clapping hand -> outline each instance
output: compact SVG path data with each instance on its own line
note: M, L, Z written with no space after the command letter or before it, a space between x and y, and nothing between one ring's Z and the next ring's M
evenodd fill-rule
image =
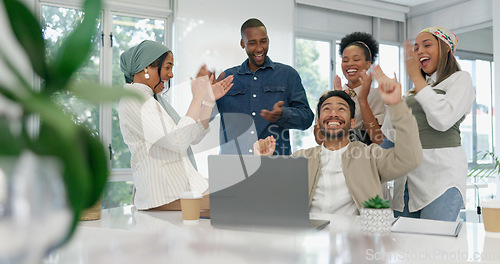
M378 65L373 68L373 72L372 74L379 84L378 90L382 100L387 105L391 105L396 104L402 101L401 96L401 84L397 81L396 76L393 78L388 78L382 70L379 65Z
M360 73L361 78L360 76L359 80L361 84L361 88L357 94L358 100L359 101L367 101L368 96L371 88L372 79L371 75L364 70L363 69Z
M422 77L423 79L420 69L420 65L418 56L414 51L414 50L409 41L405 41L405 63L408 74L411 80L413 81L418 77Z
M193 97L197 98L199 97L205 100L213 102L219 99L225 95L229 91L233 85L232 80L233 82L234 76L232 75L227 77L222 80L218 81L215 80L215 74L207 69L205 64L200 69L195 80L191 78L191 82L193 91Z
M334 90L343 90L342 88L341 79L337 74L334 79Z
M191 78L191 86L193 97L193 99L202 100L210 96L210 81L207 74L204 76L198 77L195 79Z
M234 84L232 82L234 78L233 74L229 76L220 81L216 82L215 83L215 78L212 74L211 79L212 87L211 100L217 100L224 96L231 88Z
M261 139L255 142L253 146L254 150L254 155L273 155L274 151L276 147L276 140L273 136L269 136L264 139Z
M283 107L284 103L283 101L279 101L274 104L272 112L265 109L261 110L261 111L260 115L265 119L270 122L275 122L279 119L280 119L283 114Z

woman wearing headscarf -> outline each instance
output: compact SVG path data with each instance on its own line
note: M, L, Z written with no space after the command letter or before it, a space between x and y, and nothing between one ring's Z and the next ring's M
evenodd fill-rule
M470 73L461 70L459 65L454 56L458 40L455 34L444 28L438 27L431 27L422 30L417 36L413 48L407 42L406 51L407 55L406 66L408 74L414 85L413 89L409 91L406 101L417 121L420 139L423 150L423 161L421 165L406 176L395 180L393 206L395 217L400 216L450 221L456 221L461 207L465 199L468 164L465 151L461 145L460 126L465 117L470 111L475 98L475 94ZM390 131L390 120L385 120L383 126L384 134L392 141L392 135Z
M146 40L124 52L120 58L120 65L126 81L125 89L132 90L141 95L141 100L128 98L120 100L119 107L120 128L123 138L131 153L131 167L133 175L134 185L133 203L140 210L154 209L161 210L180 210L180 203L179 199L182 192L191 191L198 193L205 193L208 189L208 181L196 170L196 165L190 145L198 143L206 134L209 130L209 120L211 112L216 100L223 96L232 86L232 76L215 83L204 65L200 70L196 79L191 81L193 98L185 116L180 117L174 109L160 94L165 87L165 83L173 77L173 71L174 61L172 52L165 46L156 42ZM208 209L208 195L204 195L202 202L202 209Z

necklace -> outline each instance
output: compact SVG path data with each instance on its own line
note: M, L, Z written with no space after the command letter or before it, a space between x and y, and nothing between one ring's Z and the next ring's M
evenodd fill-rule
M344 91L351 97L355 97L357 95L355 91L352 89L349 88Z

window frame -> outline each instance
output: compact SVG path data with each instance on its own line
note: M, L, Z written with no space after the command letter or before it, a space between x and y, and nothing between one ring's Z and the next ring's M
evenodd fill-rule
M488 109L492 114L490 118L491 132L492 137L490 147L492 152L495 152L495 148L494 117L493 109L495 108L494 91L495 84L494 81L494 60L493 55L489 54L474 52L459 50L455 51L455 56L462 60L481 60L490 62L490 73L491 79L490 83L491 85L489 90L490 100L490 105ZM480 164L486 165L492 168L494 167L494 161L491 161L491 163L478 163L477 160L478 140L477 133L478 135L477 126L477 108L478 110L477 97L474 102L471 110L472 118L472 161L468 163L468 168L469 170ZM476 86L475 89L476 94Z

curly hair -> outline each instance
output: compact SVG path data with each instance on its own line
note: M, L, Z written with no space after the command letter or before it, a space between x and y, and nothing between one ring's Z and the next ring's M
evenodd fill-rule
M357 46L364 50L365 55L368 61L371 61L371 63L374 63L378 55L379 51L379 46L378 42L374 39L372 35L364 32L354 32L345 36L341 39L339 53L341 57L346 47L353 45Z

